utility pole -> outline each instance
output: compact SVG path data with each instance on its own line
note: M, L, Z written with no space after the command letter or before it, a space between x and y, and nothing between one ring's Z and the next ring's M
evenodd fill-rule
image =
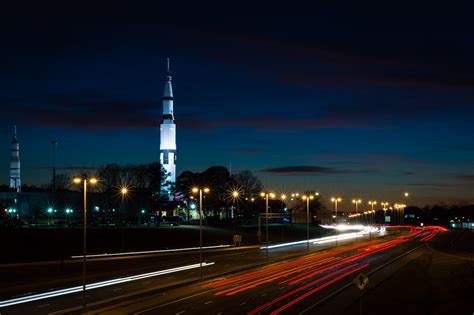
M56 170L57 152L57 147L59 142L57 140L53 140L51 143L54 147L53 164L52 175L53 179L52 182L52 190L54 194L56 191Z

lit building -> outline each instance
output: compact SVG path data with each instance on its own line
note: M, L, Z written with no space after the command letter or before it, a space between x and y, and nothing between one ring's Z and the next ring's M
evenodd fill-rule
M167 181L175 184L176 178L176 128L173 111L173 102L172 79L170 68L169 59L167 59L167 72L165 82L163 101L163 110L162 121L160 127L160 162L167 174ZM172 197L170 194L170 200Z
M15 125L14 132L14 136L12 141L11 154L10 164L9 183L9 187L11 190L15 190L16 192L20 192L21 190L21 184L20 167L19 148L19 144L17 138L17 134L16 127Z

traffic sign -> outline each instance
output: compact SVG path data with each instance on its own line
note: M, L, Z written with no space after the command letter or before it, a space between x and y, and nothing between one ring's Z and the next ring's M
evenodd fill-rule
M361 290L363 290L366 285L368 284L369 280L367 276L362 273L358 275L353 281L359 288Z

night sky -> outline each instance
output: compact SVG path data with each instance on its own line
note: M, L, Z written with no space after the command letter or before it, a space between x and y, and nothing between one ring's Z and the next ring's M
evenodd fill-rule
M72 173L110 163L147 163L159 160L159 138L166 59L171 58L177 129L178 174L185 170L201 171L212 165L232 166L232 171L251 169L271 189L289 192L312 187L325 195L341 195L346 201L356 196L396 202L403 201L402 193L409 190L414 204L425 205L443 201L448 203L474 200L474 128L472 124L474 109L474 32L473 7L431 8L412 6L404 8L348 6L303 8L297 6L277 8L250 5L216 7L200 2L194 5L164 6L158 3L131 7L112 4L101 7L73 6L5 7L0 20L0 148L0 183L7 183L13 126L17 123L24 184L49 183L53 156L52 139L59 139L58 156L59 171Z

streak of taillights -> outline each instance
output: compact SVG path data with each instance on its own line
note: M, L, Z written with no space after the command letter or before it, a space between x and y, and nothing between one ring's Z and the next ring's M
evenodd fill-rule
M334 276L350 269L358 265L353 263L353 265L347 266L339 270L333 272L324 276L304 285L297 288L273 300L268 302L249 312L248 315L254 315L260 312L266 308L274 304L299 292L330 278ZM350 271L318 287L318 288L322 288L343 278L350 274L368 266L368 264L365 264Z

